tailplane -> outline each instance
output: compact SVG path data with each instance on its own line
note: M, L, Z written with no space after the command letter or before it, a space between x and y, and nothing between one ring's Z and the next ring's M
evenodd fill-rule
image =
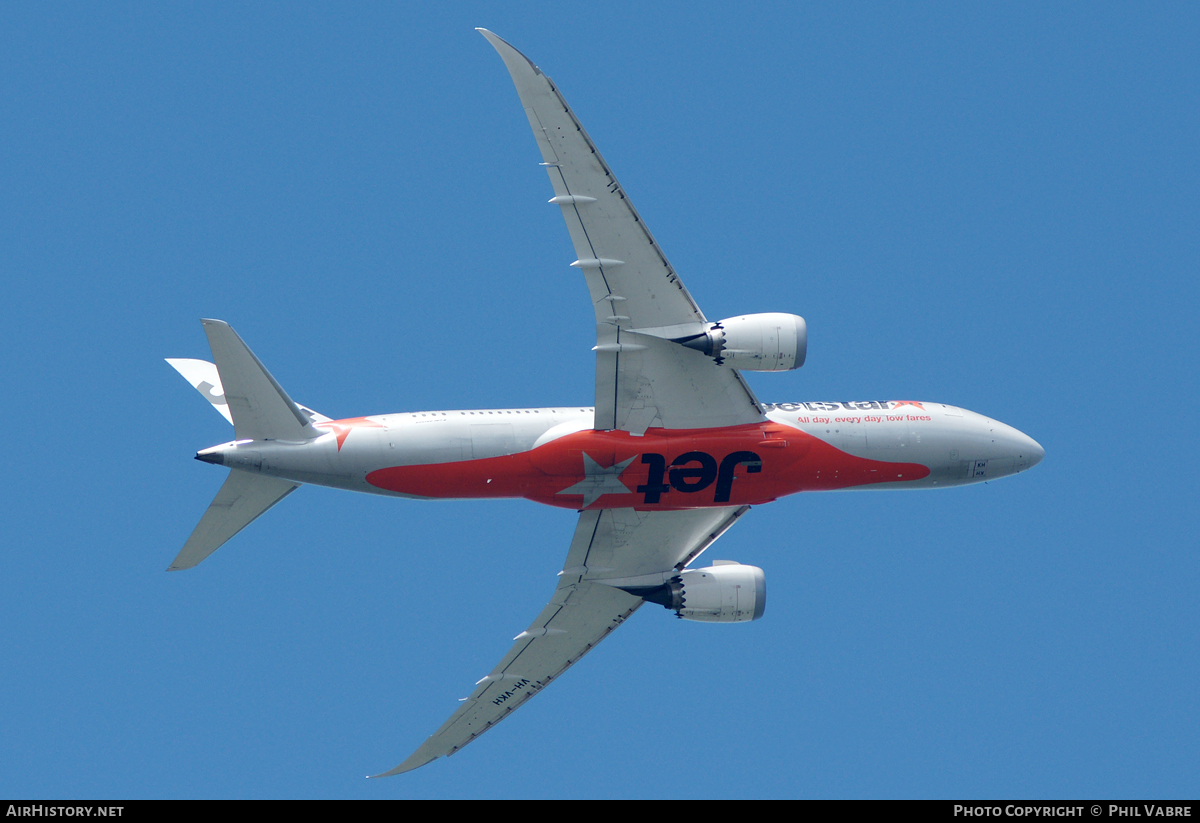
M232 424L238 441L286 441L301 442L315 439L324 433L312 425L329 419L295 403L229 325L223 321L204 319L203 323L215 363L189 359L168 359L168 363L174 368ZM167 570L193 568L240 531L298 487L299 483L239 469L233 469L184 546ZM196 455L207 462L223 462L208 458L214 448Z
M246 526L297 488L300 484L268 476L248 473L240 470L232 470L206 512L177 556L169 567L168 571L187 569L197 565Z
M217 365L209 361L183 358L165 358L167 362L186 380L230 423L235 423L226 398L224 386ZM312 423L329 422L330 418L289 399ZM225 327L228 331L246 351L262 371L266 371L232 329L221 321L205 320L204 324L219 324ZM278 388L278 384L267 373L267 377L274 388Z
M220 378L226 403L238 440L287 440L300 441L314 439L323 433L314 428L310 419L287 394L230 326L221 320L203 319L203 324Z

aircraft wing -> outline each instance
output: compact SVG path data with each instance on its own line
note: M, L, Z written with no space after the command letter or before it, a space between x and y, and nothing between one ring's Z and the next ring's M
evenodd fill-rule
M708 356L670 341L695 335L711 326L683 284L558 89L531 61L494 33L479 29L501 56L512 77L539 148L555 193L550 202L560 206L577 258L571 265L582 270L595 312L597 328L596 429L623 429L639 435L652 425L670 428L699 428L735 425L763 421L762 409L737 370L716 366Z
M379 777L411 771L439 757L451 755L497 724L587 653L635 611L644 601L612 585L661 574L663 582L701 553L749 509L745 506L658 512L638 512L631 508L582 511L564 567L550 602L529 627L515 638L515 643L497 666L481 680L456 712L404 762Z

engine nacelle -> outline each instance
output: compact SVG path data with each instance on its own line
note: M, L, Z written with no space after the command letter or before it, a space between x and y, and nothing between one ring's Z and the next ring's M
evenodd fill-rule
M718 365L725 364L734 369L760 371L781 371L799 368L805 363L807 344L807 331L805 319L796 315L781 313L761 313L726 319L710 325L706 332L674 341L711 356Z
M761 568L728 561L717 561L712 567L684 570L665 584L651 588L625 588L631 593L675 611L678 616L685 619L707 622L748 622L762 617L765 609L765 574Z

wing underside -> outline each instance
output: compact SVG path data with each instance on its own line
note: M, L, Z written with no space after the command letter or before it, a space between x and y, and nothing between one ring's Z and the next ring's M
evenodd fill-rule
M379 777L411 771L441 756L453 754L509 715L598 644L635 611L644 601L611 584L660 573L666 577L695 558L747 511L748 506L668 512L638 512L632 509L608 509L582 512L554 596L530 626L518 636L506 656L477 686L456 712L404 762Z
M764 421L761 407L738 372L676 342L705 331L708 323L557 88L534 64L495 34L479 29L503 59L514 82L555 192L550 202L560 207L577 257L572 265L581 271L588 288L597 323L596 429L621 429L639 436L652 426L684 430ZM746 506L642 513L631 508L582 511L551 601L453 715L404 762L379 777L410 771L442 756L453 754L509 715L600 642L645 602L628 592L664 584L703 551L748 510Z
M738 371L714 364L712 359L670 341L700 334L709 324L555 84L521 53L493 33L480 29L505 62L525 110L553 188L552 202L560 207L577 259L571 265L582 271L595 313L597 328L596 430L622 429L640 435L650 426L697 428L761 422L762 408Z

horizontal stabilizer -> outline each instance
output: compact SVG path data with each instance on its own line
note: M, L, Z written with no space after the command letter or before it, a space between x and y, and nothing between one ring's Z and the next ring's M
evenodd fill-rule
M201 562L231 538L299 486L300 484L263 475L234 470L230 474L178 555L169 567L168 571L192 568Z
M322 434L313 427L309 418L291 399L231 327L221 320L202 319L224 391L224 396L238 440L287 440L298 441L314 439Z

